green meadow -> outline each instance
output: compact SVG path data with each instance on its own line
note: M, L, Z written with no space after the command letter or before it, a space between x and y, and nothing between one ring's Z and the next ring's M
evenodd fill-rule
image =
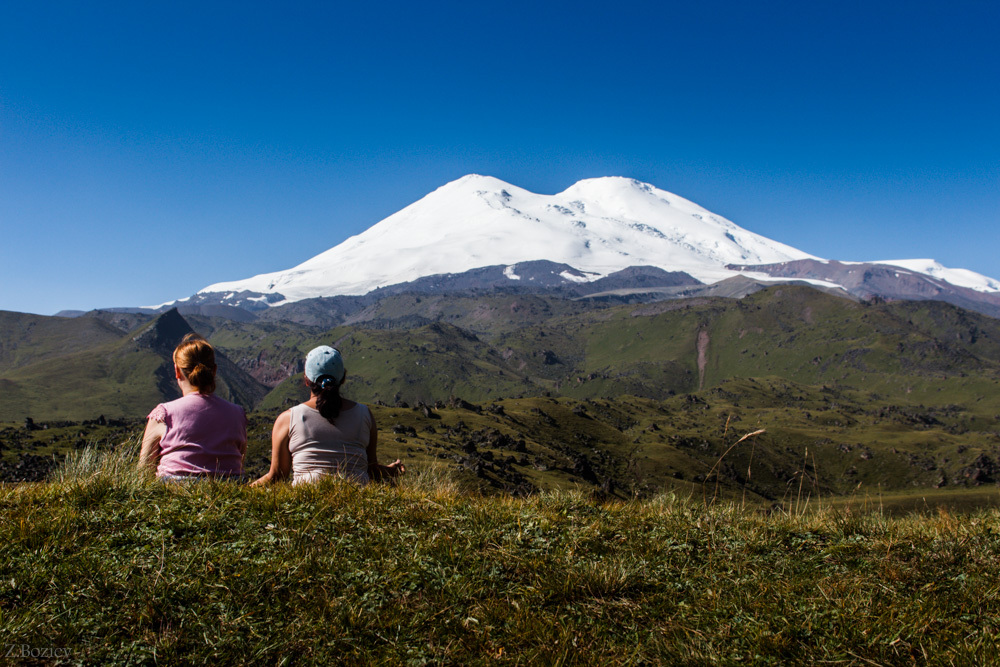
M981 664L993 663L1000 630L1000 510L982 508L964 514L937 509L893 515L874 498L828 503L821 497L773 510L734 501L667 493L640 500L599 501L580 491L552 491L521 498L469 492L438 467L418 470L396 487L359 487L338 480L296 489L286 485L261 490L223 482L164 485L133 473L136 442L112 450L84 449L72 455L48 482L0 487L0 634L8 644L62 648L66 663L101 664L247 663L422 664L842 664L846 665Z

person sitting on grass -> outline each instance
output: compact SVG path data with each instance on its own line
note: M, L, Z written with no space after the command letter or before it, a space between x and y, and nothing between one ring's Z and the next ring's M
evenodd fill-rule
M276 418L272 433L272 454L269 472L253 482L253 486L270 484L291 476L292 485L315 481L326 477L337 476L365 484L372 480L389 482L405 472L405 468L399 459L388 465L379 465L377 459L377 428L373 415L367 406L340 397L340 388L347 377L340 351L328 346L321 346L310 351L306 358L304 376L310 399L282 413Z
M173 357L175 378L182 394L181 398L157 405L148 415L138 463L140 470L154 469L158 478L168 480L213 477L237 478L242 474L247 442L247 417L243 408L214 395L217 369L213 347L198 334L189 333L174 350Z

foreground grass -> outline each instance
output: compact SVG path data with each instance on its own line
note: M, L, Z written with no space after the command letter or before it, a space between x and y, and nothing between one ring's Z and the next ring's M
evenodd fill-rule
M944 513L898 518L831 510L799 516L753 512L728 505L705 506L671 497L632 503L596 504L577 494L550 494L527 499L489 498L461 494L444 479L416 475L400 488L360 487L336 482L295 489L284 486L261 490L223 483L164 485L132 475L128 456L83 452L50 483L0 488L0 638L3 643L69 649L69 660L91 663L247 662L597 664L811 663L862 664L981 664L995 661L1000 629L1000 513L992 510L957 518Z

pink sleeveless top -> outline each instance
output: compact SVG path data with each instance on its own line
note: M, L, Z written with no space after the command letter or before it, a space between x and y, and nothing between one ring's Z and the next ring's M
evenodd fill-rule
M193 393L170 402L159 404L146 418L166 424L166 432L159 444L160 454L157 475L240 475L247 438L246 432L247 420L244 409L212 394Z

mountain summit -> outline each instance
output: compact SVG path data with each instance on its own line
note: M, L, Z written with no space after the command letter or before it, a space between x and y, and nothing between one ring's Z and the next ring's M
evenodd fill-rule
M213 284L198 293L258 293L257 299L276 305L313 297L365 294L377 288L438 274L459 273L480 267L542 260L569 265L584 273L568 280L595 280L631 266L654 266L669 271L684 271L704 282L715 282L738 274L725 265L771 264L815 257L748 231L686 199L632 179L611 177L584 180L555 195L539 195L488 176L468 175L443 186L363 232L289 270L258 275L250 279ZM518 280L512 268L508 277Z
M355 296L411 290L459 290L477 284L534 289L542 285L571 285L580 295L612 288L601 283L634 289L652 281L660 286L704 283L713 284L743 275L742 283L804 282L841 290L859 298L942 300L1000 318L1000 281L966 270L947 268L931 260L899 260L876 262L840 262L820 258L751 232L679 196L629 178L609 177L583 180L555 195L539 195L489 176L467 175L438 189L359 234L293 268L246 279L210 285L189 298L159 307L235 306L253 311L318 297ZM640 274L648 279L632 284L627 277Z

